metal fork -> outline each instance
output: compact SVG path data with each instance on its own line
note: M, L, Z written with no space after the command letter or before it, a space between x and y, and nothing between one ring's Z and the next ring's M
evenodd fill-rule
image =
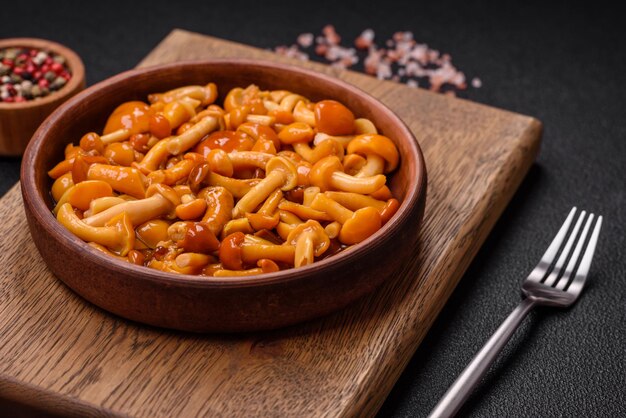
M565 307L572 305L578 298L586 281L598 238L602 222L602 216L598 216L592 231L595 215L583 211L578 217L573 228L570 228L576 216L577 209L574 207L538 264L522 284L522 293L525 297L487 342L444 395L429 416L430 418L453 417L464 403L508 341L521 322L532 308L538 305ZM585 217L584 228L579 232Z

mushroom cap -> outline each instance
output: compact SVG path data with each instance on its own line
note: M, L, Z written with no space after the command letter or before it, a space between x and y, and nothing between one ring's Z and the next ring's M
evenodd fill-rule
M333 172L338 171L343 171L343 167L338 157L334 156L328 156L318 161L311 169L309 175L310 181L312 185L319 187L321 191L326 191L332 188L330 182Z
M357 136L348 144L347 151L350 154L355 153L364 155L373 154L380 156L385 160L385 172L387 173L394 170L397 167L399 159L399 153L394 143L390 139L385 136L377 134L363 134Z
M209 224L205 222L185 222L185 233L183 239L177 241L177 246L184 248L186 252L203 253L210 253L216 250L220 247L220 243L212 231Z
M274 171L278 171L283 173L286 175L286 179L283 186L282 185L281 190L286 191L290 190L294 188L298 185L298 173L295 165L288 159L284 157L278 156L272 158L267 162L265 172L266 170L266 176L270 173Z
M281 142L285 144L291 144L301 142L310 142L314 137L315 133L311 127L311 126L303 122L293 122L285 127L278 133L278 137Z
M156 248L159 242L168 240L168 229L171 223L161 219L153 219L136 226L136 238L148 247L153 249Z
M245 235L241 232L235 232L225 237L222 241L219 248L219 256L222 266L227 269L234 270L243 270L242 250L241 247L245 240Z
M318 221L312 220L308 220L307 222L297 225L289 234L286 241L286 244L295 245L299 237L306 232L312 232L311 236L313 237L314 253L316 257L320 256L330 247L330 240L324 229Z
M212 149L221 149L227 152L235 151L246 151L252 149L254 142L253 138L252 138L242 131L222 130L211 133L196 146L195 146L194 151L206 157Z
M316 103L314 108L315 120L318 131L332 135L348 135L353 133L355 120L354 115L345 105L333 100L323 100Z
M245 213L245 215L253 229L256 231L263 230L270 230L274 228L280 222L278 211L273 215L267 215L259 213Z
M205 157L212 171L218 174L228 177L232 177L234 172L233 164L227 152L219 148L211 149Z
M382 224L380 212L372 207L366 207L356 211L350 219L343 225L339 234L339 241L348 245L356 244L363 241L381 228Z
M109 197L113 196L113 190L109 184L100 180L85 180L75 185L69 193L68 198L72 206L84 211L88 209L91 202L95 199L103 197Z

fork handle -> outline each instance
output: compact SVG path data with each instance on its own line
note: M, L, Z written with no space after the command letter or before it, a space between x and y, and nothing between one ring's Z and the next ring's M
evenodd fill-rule
M520 303L500 326L447 391L436 406L431 412L428 418L442 418L453 417L458 411L467 399L508 341L519 325L529 312L535 305L536 301L532 298L525 298Z

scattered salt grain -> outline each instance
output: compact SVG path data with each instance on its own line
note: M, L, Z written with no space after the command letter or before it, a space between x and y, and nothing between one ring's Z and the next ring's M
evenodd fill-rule
M304 33L300 35L299 35L297 39L297 43L303 48L307 48L311 46L313 43L314 39L314 35L311 33Z
M325 37L327 41L330 45L337 45L341 42L341 38L336 31L334 27L334 26L329 24L325 26L322 30L322 32Z
M355 46L359 49L361 49L365 50L372 46L375 35L374 31L371 29L366 29L356 38L355 42Z
M292 45L288 47L283 45L274 48L274 52L280 55L300 60L305 61L309 60L309 57L307 53L303 52L298 49L297 45Z
M334 26L329 24L323 27L321 35L306 33L299 35L295 45L288 46L279 46L273 49L278 54L303 60L309 60L309 54L297 48L312 51L336 68L348 68L358 64L362 59L364 72L380 79L402 82L411 87L420 86L439 93L455 96L457 92L467 89L468 85L465 74L454 66L450 55L431 48L425 44L415 42L413 33L409 31L397 31L380 47L374 42L375 32L370 28L363 30L353 43L356 48L341 46L341 38ZM480 88L483 82L475 76L469 84L474 88Z

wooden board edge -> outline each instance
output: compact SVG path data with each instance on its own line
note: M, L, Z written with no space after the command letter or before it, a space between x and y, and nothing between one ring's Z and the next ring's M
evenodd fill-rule
M482 215L485 221L479 234L468 252L463 257L464 263L455 271L446 290L445 296L440 299L437 307L429 317L427 323L421 323L423 330L417 337L406 344L407 349L401 353L401 361L394 367L390 369L390 373L382 378L369 380L370 385L374 385L377 389L378 396L373 397L363 392L364 385L355 402L347 403L341 415L348 416L358 410L358 415L374 415L380 408L400 375L412 357L415 351L432 325L476 254L486 239L495 224L510 201L532 165L539 150L542 126L541 122L531 117L484 105L471 102L472 104L506 112L529 119L529 126L523 136L522 143L528 147L528 153L533 156L524 162L524 168L519 176L515 176L514 182L510 184L509 190L503 190L503 197L492 207L492 212ZM55 413L67 414L71 411L81 415L96 415L119 416L114 412L96 404L86 403L74 398L63 397L56 393L39 387L15 381L10 377L0 374L0 396L25 404L44 408ZM185 30L174 29L157 45L153 51L174 36L182 34L196 34ZM19 181L0 198L0 206L6 198L13 198L13 193L21 194L19 190L14 190L20 186ZM137 66L141 66L151 56L151 51ZM236 42L224 41L236 44Z
M450 278L437 299L437 306L431 310L426 322L420 322L420 332L413 338L408 334L402 345L402 350L396 352L395 360L391 361L391 356L381 356L387 360L387 364L383 364L378 368L387 372L371 379L366 387L376 387L376 396L371 396L366 390L365 384L361 387L354 403L347 403L340 416L347 417L355 416L373 417L380 409L394 386L455 289L502 214L517 191L536 160L539 153L542 139L543 123L534 117L527 117L528 121L528 126L520 138L520 151L510 155L511 164L504 164L498 178L511 178L511 183L501 182L497 191L501 198L490 207L482 216L482 222L475 239L468 247L468 251L464 254ZM469 227L460 230L459 236L463 235ZM516 162L520 163L520 168L516 170Z
M14 193L18 193L21 199L21 192L19 191L16 192L15 189L20 189L20 182L19 180L5 192L5 194L0 197L0 207L4 205L4 201L5 199L10 200Z
M56 416L61 417L123 417L126 415L122 415L101 405L92 404L70 396L63 396L59 393L20 381L0 373L0 406L2 406L1 400L6 399L20 405Z

